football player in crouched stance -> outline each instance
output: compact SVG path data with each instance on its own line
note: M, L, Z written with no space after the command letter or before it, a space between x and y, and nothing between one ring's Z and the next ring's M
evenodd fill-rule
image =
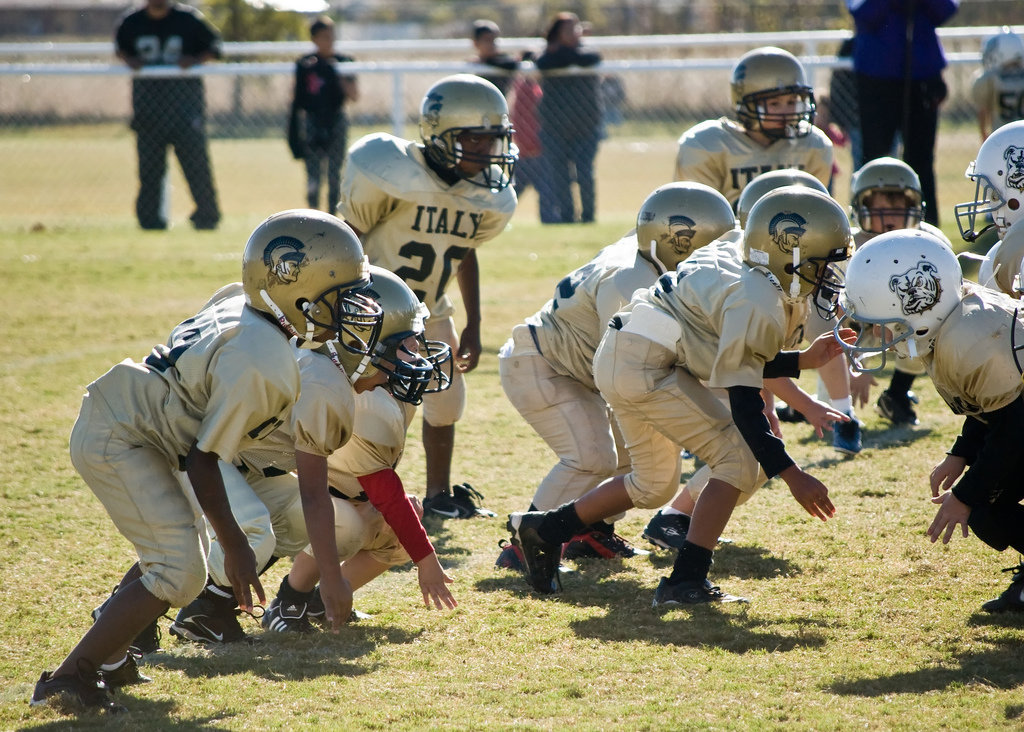
M1024 485L1019 478L1024 461L1018 442L1024 423L1021 349L1024 344L1024 321L1019 300L963 280L958 259L944 243L924 232L904 230L882 234L858 249L850 259L840 305L846 316L862 324L862 335L877 329L882 335L881 344L843 344L856 368L877 370L884 367L887 353L921 358L937 392L956 414L965 415L962 431L943 460L932 469L929 479L933 503L940 506L926 533L932 542L949 543L958 527L965 538L969 527L984 543L1001 552L1010 546L1024 555ZM981 605L987 612L1024 611L1024 568L1017 566L1011 585L998 597Z
M195 315L174 328L168 340L141 363L126 360L89 385L70 439L71 458L76 469L103 504L119 531L134 545L139 557L90 629L55 671L42 673L32 695L32 705L45 703L57 695L77 698L83 705L113 712L123 710L110 696L109 688L147 681L127 652L132 640L171 606L188 604L202 589L207 573L201 539L206 531L178 476L179 469L187 473L206 521L224 547L226 579L238 604L251 612L253 592L264 601L255 557L228 506L218 460L233 460L242 449L277 429L298 397L301 381L292 339L319 342L335 339L349 314L362 322L379 319L379 306L357 292L369 283L362 247L352 233L326 223L315 231L283 229L272 241L252 236L243 252L243 285L223 288ZM364 352L374 344L362 343Z
M510 181L517 158L506 99L493 84L475 75L459 74L441 79L429 88L421 103L418 142L379 133L367 135L351 146L343 169L338 213L359 233L371 264L382 266L400 276L430 309L427 337L450 344L455 365L451 389L424 399L422 432L426 463L425 511L436 518L465 518L496 515L480 506L482 495L466 483L450 484L456 424L466 408L465 374L475 369L481 355L479 273L476 249L504 231L518 203ZM467 321L460 335L455 330L453 303L445 293L453 279L457 280Z
M426 308L400 278L382 269L372 266L372 283L368 291L384 309L382 335L366 377L386 380L384 387L356 390L354 432L350 441L327 458L327 476L334 505L334 523L338 553L334 563L354 592L391 567L414 561L420 587L426 606L454 608L457 604L447 585L453 581L441 566L421 522L422 508L417 498L406 494L396 468L404 449L406 433L424 394L446 389L451 381L451 352L446 343L424 339ZM281 632L304 632L312 629L310 621L323 618L324 605L315 586L322 576L322 563L313 557L320 556L309 546L294 554L293 565L262 620L265 629Z
M641 290L612 321L594 357L594 381L615 414L630 456L630 472L607 479L579 499L547 512L513 513L507 522L514 542L522 548L531 585L540 593L554 592L560 544L590 523L633 507L659 507L674 495L680 447L690 450L711 466L712 476L697 502L687 535L670 577L662 579L655 595L654 605L741 600L723 592L707 579L714 547L741 495L753 493L769 477L780 475L802 507L815 517L826 521L835 511L824 484L798 467L770 428L760 393L765 377L796 376L801 368L816 368L842 352L833 334L825 334L804 351L781 351L788 336L802 325L808 299L824 304L818 296L839 287L831 264L847 259L850 243L850 226L844 210L828 196L802 187L783 187L761 198L751 210L744 233L743 258L736 257L735 246L724 242L702 248L647 290ZM728 408L709 389L723 387L729 394Z
M735 216L725 196L701 183L671 183L651 192L640 207L635 230L601 251L591 261L567 275L556 286L553 298L538 312L513 329L512 336L499 353L499 372L503 389L514 406L559 458L536 490L529 511L547 511L584 495L606 478L628 470L628 458L609 408L593 380L593 357L610 318L626 303L637 289L650 287L657 277L671 271L691 253L735 229ZM602 518L583 528L565 544L566 558L632 556L639 552L613 531L613 521L622 514ZM517 546L505 546L496 564L515 569L523 567Z

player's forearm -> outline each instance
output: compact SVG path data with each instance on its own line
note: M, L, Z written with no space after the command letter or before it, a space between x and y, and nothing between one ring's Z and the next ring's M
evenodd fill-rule
M332 501L328 489L327 458L296 450L296 461L301 503L308 537L321 574L337 573L340 578L340 573L334 523L334 513Z
M185 460L186 471L199 505L219 540L226 549L248 544L245 535L238 525L230 509L221 473L217 454L200 451L194 444Z
M400 478L393 469L385 469L372 474L358 477L359 482L371 503L382 515L385 520L395 533L399 541L414 562L418 562L434 551L424 528L405 492Z
M471 250L463 260L458 270L457 277L466 317L467 326L479 326L481 319L479 283L479 266L475 251Z
M727 388L730 408L733 420L752 453L768 477L774 477L795 463L787 453L783 442L773 434L767 418L763 413L764 403L756 387L735 386Z

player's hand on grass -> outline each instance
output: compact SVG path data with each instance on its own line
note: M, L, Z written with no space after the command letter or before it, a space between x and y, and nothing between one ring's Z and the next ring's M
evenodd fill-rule
M835 508L828 496L828 489L820 480L802 470L795 464L783 470L779 475L787 484L792 494L799 504L811 515L825 521L835 515Z
M966 538L968 534L968 521L970 513L970 507L963 503L951 492L947 492L932 498L932 502L941 505L933 521L926 532L933 544L941 537L944 545L951 540L957 525L961 526L962 536Z
M436 608L440 610L445 608L454 609L458 604L447 585L455 581L443 570L434 552L417 562L419 582L425 605L429 608L432 601Z
M342 625L348 621L352 613L353 595L350 583L339 572L323 573L320 579L320 593L325 609L325 619L331 633L338 633Z
M221 541L224 551L224 571L233 589L235 597L240 609L251 614L253 610L253 596L250 588L255 589L258 600L262 606L266 604L265 593L257 572L255 554L244 539L239 543L234 541L228 542Z
M950 490L952 485L963 472L966 466L966 462L964 458L951 455L947 455L941 462L932 469L930 476L931 495L937 498L942 491Z

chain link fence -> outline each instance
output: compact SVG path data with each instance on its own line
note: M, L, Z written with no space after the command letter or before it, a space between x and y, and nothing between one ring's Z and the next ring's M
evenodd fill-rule
M826 111L833 73L848 67L848 60L835 56L845 31L818 31L798 34L746 34L706 36L594 37L585 40L603 56L601 65L579 73L589 75L587 83L568 85L584 91L585 98L549 99L545 103L550 128L592 136L597 200L589 209L577 190L576 219L630 216L645 193L671 179L677 138L693 123L730 113L729 82L733 62L744 52L759 45L778 44L799 56L812 76L821 109ZM135 143L130 131L132 74L110 59L112 49L104 44L76 44L61 48L38 43L0 46L0 212L5 222L28 226L104 218L132 218L137 183ZM305 204L304 173L288 152L285 136L293 83L294 59L309 50L305 44L229 44L228 59L187 73L202 78L214 174L224 217L260 218L271 211ZM385 131L414 139L419 103L424 91L441 76L466 70L496 77L501 71L465 63L468 41L438 43L344 44L341 50L358 59L347 71L359 79L360 99L348 107L350 143L369 131ZM967 189L943 190L944 181L961 176L981 143L969 88L980 65L980 45L997 27L945 29L943 41L951 64L944 75L950 91L943 108L937 159L942 207L947 210ZM507 84L523 154L522 177L531 173L530 157L537 152L522 102L540 76L529 62ZM182 222L192 204L177 165L172 163L173 221ZM838 148L839 176L834 194L842 201L851 167L849 149ZM508 52L541 51L538 38L501 39ZM523 189L522 215L544 216L543 208ZM642 190L623 197L621 184L633 179ZM143 70L143 75L180 75L174 68ZM586 115L596 115L585 132L579 124ZM582 163L566 165L568 176ZM844 86L831 84L833 96ZM572 155L587 155L589 147Z

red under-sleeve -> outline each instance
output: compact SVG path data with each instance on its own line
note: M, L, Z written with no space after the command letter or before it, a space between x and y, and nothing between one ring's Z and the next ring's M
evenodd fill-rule
M359 482L370 502L382 515L384 519L394 531L403 547L414 563L434 552L426 532L405 492L400 477L393 469L384 469L372 474L358 477Z

